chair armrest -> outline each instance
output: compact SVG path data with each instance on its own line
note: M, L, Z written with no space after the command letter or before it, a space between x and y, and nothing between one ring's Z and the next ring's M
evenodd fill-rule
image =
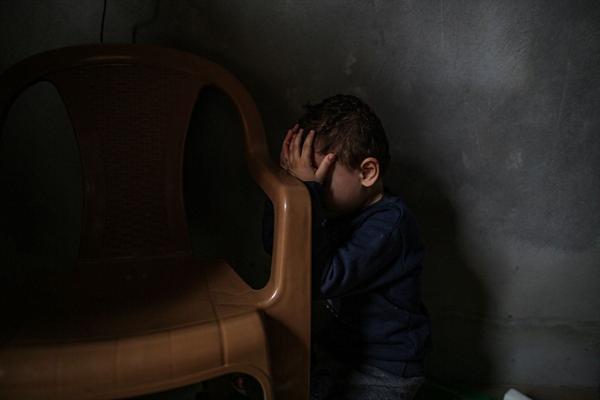
M310 303L311 261L311 202L309 193L305 185L277 166L268 158L256 157L249 160L251 174L273 204L274 214L274 224L273 247L270 278L265 288L261 289L262 295L261 308L267 308L275 302L282 301L286 302L292 300L288 296L303 298ZM279 298L283 294L285 299Z

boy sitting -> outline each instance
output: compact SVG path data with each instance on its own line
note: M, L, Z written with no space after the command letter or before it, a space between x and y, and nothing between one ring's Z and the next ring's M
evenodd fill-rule
M424 379L424 352L430 337L429 319L421 300L420 286L423 252L416 221L402 200L384 187L383 177L390 160L388 143L381 122L368 106L354 96L338 95L308 107L298 123L288 131L281 148L280 166L305 183L311 195L313 214L313 254L312 259L313 297L326 300L328 319L318 334L313 331L311 381L311 399L412 399ZM266 203L263 241L268 252L272 249L273 220L272 204Z

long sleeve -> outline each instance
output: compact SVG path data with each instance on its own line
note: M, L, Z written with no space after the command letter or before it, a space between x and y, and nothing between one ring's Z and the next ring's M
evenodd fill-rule
M322 204L323 188L318 182L306 181L305 184L310 193L312 213L312 291L314 298L330 298L367 291L393 279L393 275L404 273L398 269L397 259L408 256L405 252L407 248L403 213L396 208L383 208L368 213L368 217L358 223L351 230L351 234L348 238L340 237L339 226L334 228L335 222L327 220ZM271 253L273 244L273 205L267 198L263 220L263 245L266 251ZM396 269L390 272L387 267L396 261Z
M319 285L320 291L319 295L326 298L359 293L371 290L382 284L390 281L392 276L397 276L403 271L394 270L390 271L388 267L402 257L405 248L404 239L400 226L402 222L401 213L394 210L386 209L374 212L356 228L348 239L336 248L329 252L328 256L313 266L313 274L320 277Z

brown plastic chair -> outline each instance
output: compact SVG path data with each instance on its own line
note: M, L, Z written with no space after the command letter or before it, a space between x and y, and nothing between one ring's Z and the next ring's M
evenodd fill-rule
M0 350L0 399L103 399L128 397L175 388L236 371L257 377L267 399L308 399L310 329L310 200L304 185L284 173L269 159L262 123L253 100L237 79L220 67L200 57L175 50L143 45L89 45L59 49L33 56L12 67L0 76L0 122L4 120L12 102L26 87L43 80L55 85L68 111L79 148L84 180L84 209L80 250L74 274L48 278L48 291L41 290L37 299L15 305L12 319L4 325ZM242 118L247 165L251 175L275 206L275 236L270 279L265 287L256 291L245 284L224 260L195 260L192 255L182 196L183 149L190 115L200 90L209 84L219 88L231 98Z

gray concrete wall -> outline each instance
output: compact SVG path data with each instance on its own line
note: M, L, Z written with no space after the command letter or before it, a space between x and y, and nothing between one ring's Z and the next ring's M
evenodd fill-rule
M372 105L383 121L391 143L393 162L385 183L403 195L419 217L428 250L424 287L426 302L432 314L435 339L428 366L431 376L459 381L582 387L597 387L600 376L600 78L600 6L594 1L503 0L499 1L344 1L340 0L268 2L224 1L108 1L105 41L160 44L206 55L226 66L247 83L263 114L274 155L284 132L300 111L301 105L337 93L354 93ZM32 53L59 46L99 40L101 1L49 1L42 3L30 1L0 1L0 69Z

